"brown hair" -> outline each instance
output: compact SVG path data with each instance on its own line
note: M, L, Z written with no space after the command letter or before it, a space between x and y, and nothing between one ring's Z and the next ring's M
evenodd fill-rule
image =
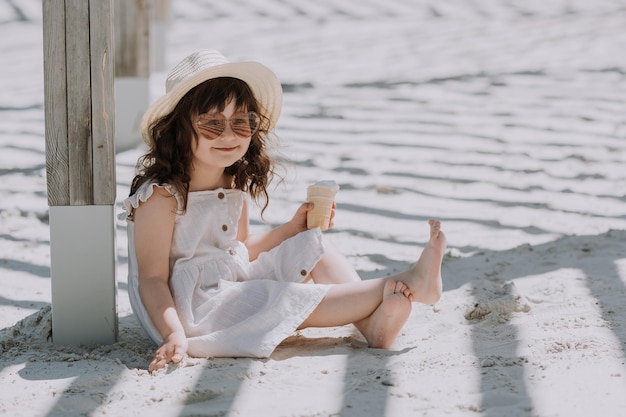
M275 162L268 153L269 140L268 133L270 123L268 118L260 112L259 106L248 85L243 80L227 77L220 77L203 82L188 92L177 104L171 113L155 121L149 128L151 144L149 151L138 160L137 173L131 184L130 195L134 194L143 183L153 181L161 185L168 184L176 189L183 198L182 212L186 210L190 178L189 172L193 156L191 140L199 140L192 122L195 116L213 109L223 111L227 103L234 99L236 108L259 113L261 120L260 129L253 135L248 150L242 159L225 169L225 174L232 177L233 187L249 193L254 200L262 207L262 212L266 209L269 202L267 188L275 174Z

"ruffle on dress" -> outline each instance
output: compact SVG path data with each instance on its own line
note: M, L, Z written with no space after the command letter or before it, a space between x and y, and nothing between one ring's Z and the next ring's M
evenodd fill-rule
M122 209L125 210L118 215L118 220L131 220L134 209L138 208L141 202L145 202L153 195L154 187L162 188L177 199L177 207L180 209L183 205L183 198L174 187L168 184L161 185L154 183L144 183L139 188L136 193L126 198L122 203Z

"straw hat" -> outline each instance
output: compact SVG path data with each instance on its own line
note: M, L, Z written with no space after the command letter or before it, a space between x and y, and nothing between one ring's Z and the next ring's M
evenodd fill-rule
M220 77L230 77L240 79L247 83L261 108L261 112L270 119L270 130L274 128L281 112L282 100L282 90L280 82L275 74L267 67L257 62L242 62L230 63L220 52L213 50L202 50L191 54L172 69L166 80L166 94L154 102L148 109L144 115L141 127L143 140L150 145L149 127L152 123L170 113L185 94L198 85L205 81Z

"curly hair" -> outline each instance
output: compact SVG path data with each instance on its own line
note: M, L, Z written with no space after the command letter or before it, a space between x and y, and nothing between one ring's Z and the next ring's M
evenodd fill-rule
M193 155L192 140L199 140L193 122L194 117L213 109L222 111L231 100L235 100L235 108L247 111L256 111L261 117L260 129L253 136L246 154L238 161L225 169L225 175L232 177L232 186L249 194L262 208L262 214L270 202L267 188L275 174L275 162L268 153L270 120L260 112L259 105L248 85L243 80L227 77L220 77L203 82L188 92L177 104L171 113L155 121L149 128L151 146L148 152L139 159L136 168L136 175L131 184L130 195L134 194L143 183L153 181L161 185L168 184L176 189L183 198L182 213L186 210L190 178L190 171Z

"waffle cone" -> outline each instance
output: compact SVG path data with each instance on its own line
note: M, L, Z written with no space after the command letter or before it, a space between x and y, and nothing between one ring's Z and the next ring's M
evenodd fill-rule
M327 230L329 226L331 214L335 196L339 186L333 185L334 186L319 185L315 184L308 187L307 190L307 201L314 203L314 208L307 213L307 228L311 229L319 226L322 230Z

